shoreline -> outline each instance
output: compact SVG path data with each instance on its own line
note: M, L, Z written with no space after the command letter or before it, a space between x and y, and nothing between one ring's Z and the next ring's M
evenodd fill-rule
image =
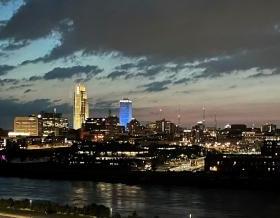
M39 163L34 164L10 164L0 165L0 177L14 177L35 179L60 180L72 180L101 182L116 183L121 183L129 185L158 185L192 186L202 188L219 188L242 189L262 189L267 190L280 191L280 187L277 186L280 182L280 176L240 175L235 174L233 175L205 172L206 171L190 172L185 171L181 172L165 171L167 172L149 171L133 171L114 169L107 169L87 167L73 167L58 165Z
M17 213L18 214L5 213L1 212L1 209L0 212L0 217L3 218L7 218L5 217L10 218L30 218L30 216L29 216L25 215L27 216L20 215Z
M62 204L51 201L43 200L38 200L20 199L18 200L11 198L7 199L0 199L0 217L19 218L29 218L31 217L44 218L48 217L53 218L81 218L81 217L85 218L104 217L112 217L112 213L110 212L110 208L103 205L91 204L85 205L81 207L77 207L72 205Z

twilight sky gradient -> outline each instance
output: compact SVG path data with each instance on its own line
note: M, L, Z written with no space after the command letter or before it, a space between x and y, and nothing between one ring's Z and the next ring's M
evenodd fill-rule
M58 112L62 112L71 118L72 108L72 92L75 82L84 82L88 88L92 116L105 115L110 107L116 114L119 98L128 97L133 100L134 117L143 121L159 119L159 109L163 108L163 116L177 123L177 114L180 109L182 123L189 127L202 117L202 106L206 106L206 116L208 125L213 125L214 114L217 114L218 124L246 122L249 126L253 123L259 124L263 122L279 122L280 100L279 94L280 88L280 4L279 0L236 0L232 1L218 0L64 0L0 0L0 127L11 128L13 117L17 115L26 115L44 110L48 111L56 107Z

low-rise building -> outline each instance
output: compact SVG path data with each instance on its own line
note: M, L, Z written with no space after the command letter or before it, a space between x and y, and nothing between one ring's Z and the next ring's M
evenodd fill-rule
M21 117L15 117L14 122L14 131L15 135L16 133L24 135L33 136L40 136L42 133L42 131L40 119L37 118L39 117L33 116L23 116Z

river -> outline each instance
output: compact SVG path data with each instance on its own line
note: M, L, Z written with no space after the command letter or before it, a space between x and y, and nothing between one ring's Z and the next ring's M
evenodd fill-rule
M140 215L146 218L153 218L156 214L161 218L177 218L187 217L198 218L224 218L228 217L249 218L256 218L260 217L267 218L280 218L280 195L276 192L267 191L216 189L201 189L193 187L144 185L128 185L122 184L100 183L85 181L61 181L43 180L12 178L0 178L0 198L10 198L21 199L27 198L32 199L49 200L64 204L70 204L80 206L92 203L102 204L112 208L114 212L118 212L124 215L129 214L135 210Z

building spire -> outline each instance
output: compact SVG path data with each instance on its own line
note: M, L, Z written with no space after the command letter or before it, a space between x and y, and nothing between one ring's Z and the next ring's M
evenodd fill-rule
M216 129L217 131L217 117L215 113L214 118L215 131Z
M203 118L202 116L203 120L202 119L204 126L205 124L205 114L206 110L204 105L203 108Z
M178 126L182 125L181 124L181 113L180 106L179 104L178 111L178 116L177 114L178 122Z

